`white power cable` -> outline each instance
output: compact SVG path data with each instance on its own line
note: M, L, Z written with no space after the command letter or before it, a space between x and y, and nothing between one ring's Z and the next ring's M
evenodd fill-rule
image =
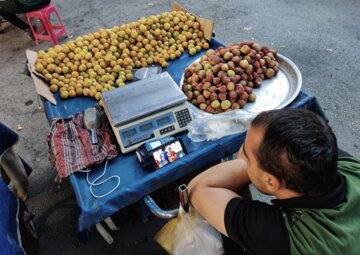
M83 170L79 170L79 172L86 172L87 174L87 182L89 185L89 190L92 196L96 198L101 198L106 196L113 192L113 191L119 187L121 181L119 176L117 175L113 175L102 181L97 183L96 182L105 175L107 167L108 159L105 164L104 170L102 174L94 179L92 182L89 179L89 174L91 170L89 169ZM94 186L98 186L110 180L110 179L114 179L114 178L118 180L118 182L114 188L108 192L104 194L100 195L97 195L93 192L92 187Z

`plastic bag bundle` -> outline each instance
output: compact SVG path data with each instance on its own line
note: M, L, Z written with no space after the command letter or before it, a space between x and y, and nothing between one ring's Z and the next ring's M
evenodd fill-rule
M188 125L188 129L189 131L188 136L192 141L197 142L208 140L216 140L228 135L238 134L246 131L257 114L258 113L244 112L239 110L235 111L226 112L219 114L211 114L194 109L194 106L190 105L189 108L192 112L195 117Z
M219 255L224 253L221 234L218 231L208 224L208 222L192 208L190 206L189 213L188 213L180 206L178 217L178 222L175 228L173 241L172 246L172 254L177 255Z

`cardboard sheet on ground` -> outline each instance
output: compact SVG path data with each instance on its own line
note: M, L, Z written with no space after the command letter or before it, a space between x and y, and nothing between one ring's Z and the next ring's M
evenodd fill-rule
M34 85L38 95L42 96L43 97L50 102L55 105L57 103L53 93L50 91L48 83L44 80L42 78L43 76L37 72L36 73L35 64L37 57L37 52L27 49L26 51L26 55L28 63L28 65L27 66L30 72L32 78L34 82Z

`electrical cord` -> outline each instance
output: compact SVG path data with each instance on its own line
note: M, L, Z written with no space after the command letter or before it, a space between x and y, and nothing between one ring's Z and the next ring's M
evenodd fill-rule
M89 190L91 194L94 198L101 198L106 196L110 194L116 189L119 187L121 180L119 176L117 175L113 175L102 181L97 183L96 182L105 175L107 167L108 161L108 159L105 164L104 170L102 174L101 175L97 177L92 181L89 180L89 174L91 170L87 168L86 170L79 170L79 172L86 172L87 174L87 182L89 185ZM100 185L110 180L111 179L115 179L113 178L118 179L118 182L113 189L112 189L106 193L101 195L96 195L93 191L92 187L95 186L95 187Z

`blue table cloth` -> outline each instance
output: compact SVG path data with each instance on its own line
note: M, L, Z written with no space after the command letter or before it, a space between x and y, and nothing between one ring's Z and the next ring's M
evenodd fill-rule
M193 142L187 137L187 133L184 132L178 135L183 139L188 152L188 155L160 169L155 171L144 169L140 166L135 153L121 154L116 158L108 162L107 170L102 179L115 175L119 176L121 181L119 187L113 192L107 196L102 198L94 198L89 191L89 186L86 179L88 175L80 172L70 175L70 181L74 190L80 211L80 215L78 221L77 230L80 232L100 222L128 205L133 204L139 201L145 196L171 183L184 176L193 172L205 169L225 157L229 156L238 151L245 138L245 133L225 137L215 141ZM58 104L55 106L44 100L44 107L49 120L55 117L65 118L92 106L97 102L91 98L76 98L64 101L60 100L58 94L55 95ZM171 62L169 66L166 70L179 85L180 81L184 69L196 59L200 57L204 52L201 52L196 55L191 57L186 53L179 58ZM301 91L297 97L289 106L296 108L306 108L325 116L315 97L305 92ZM103 194L113 189L117 183L117 179L113 179L98 187L93 189L96 194ZM92 168L89 178L91 182L102 173L105 163ZM212 48L216 48L223 44L212 38Z

